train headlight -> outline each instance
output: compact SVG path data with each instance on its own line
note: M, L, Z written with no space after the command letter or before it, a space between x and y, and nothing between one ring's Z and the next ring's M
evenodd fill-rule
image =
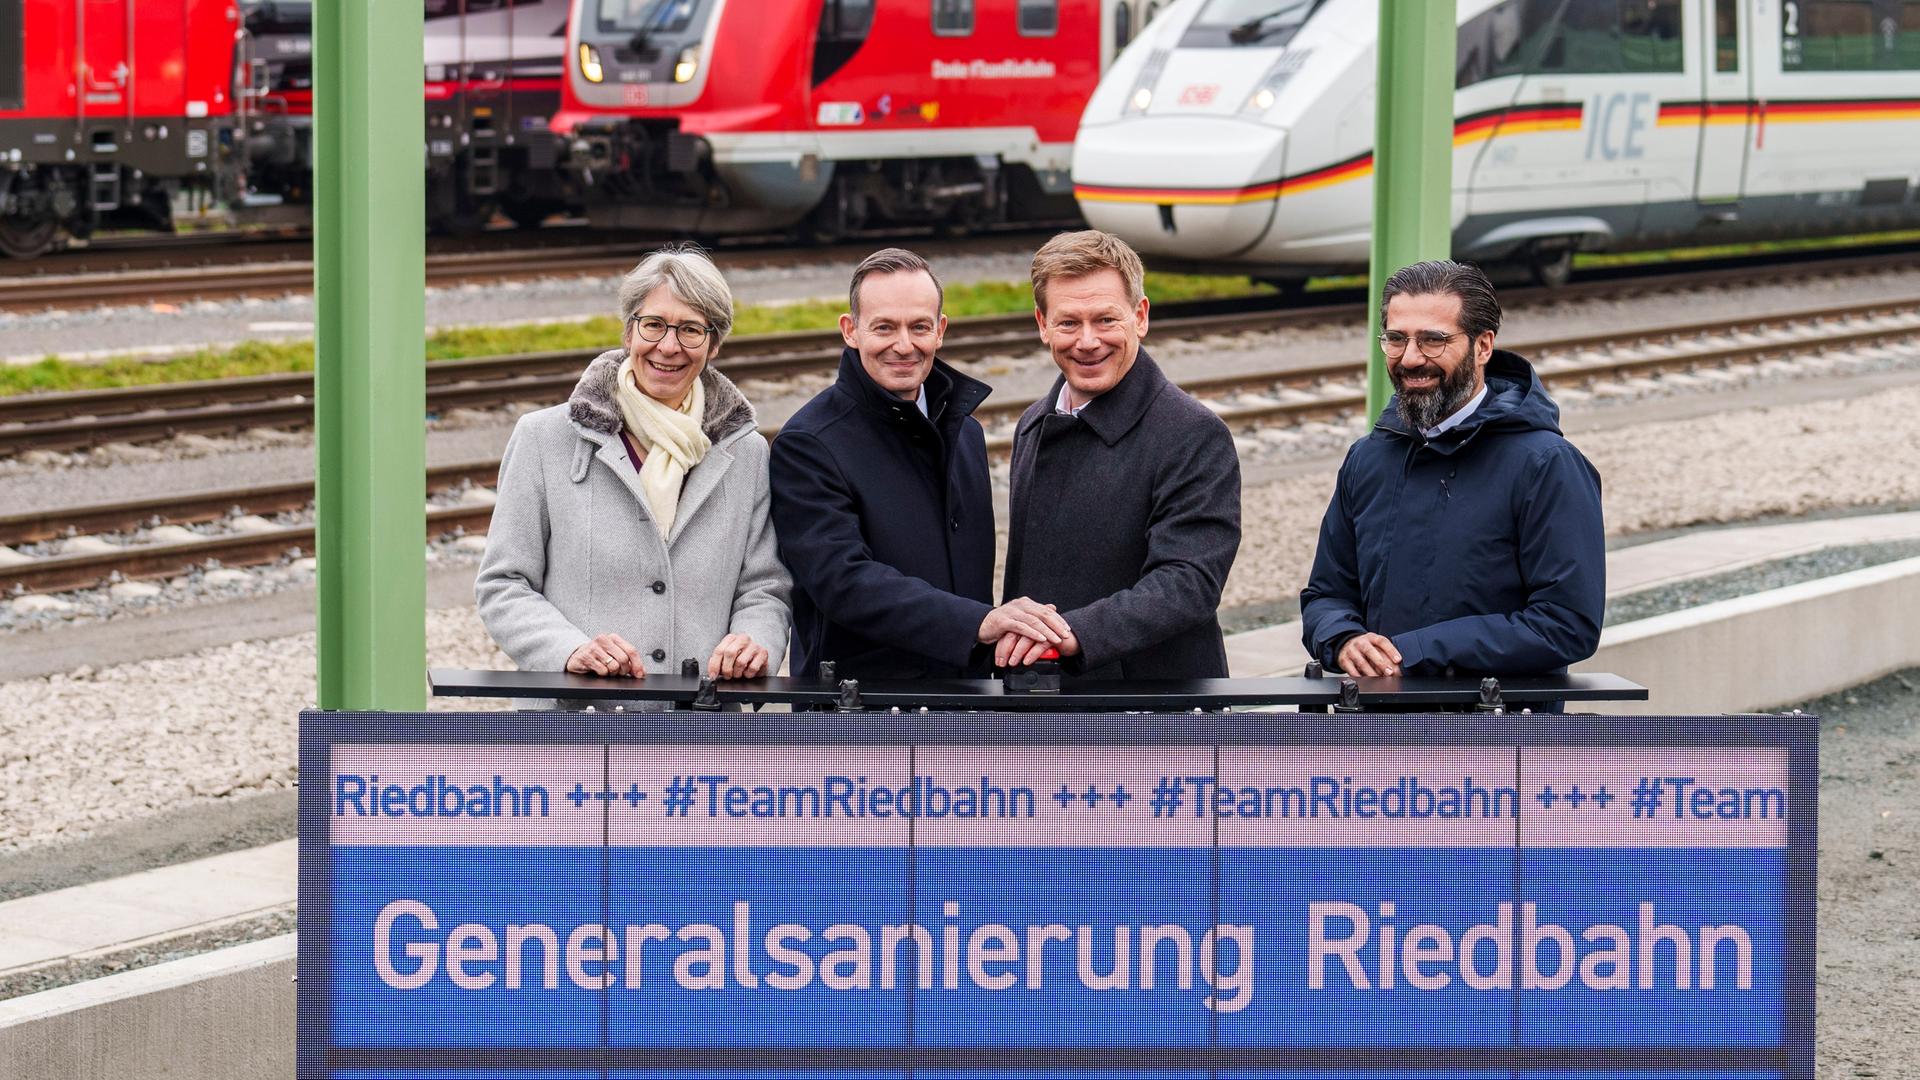
M1288 50L1281 54L1260 81L1241 109L1242 116L1252 116L1266 113L1277 102L1279 94L1285 86L1302 67L1311 50Z
M598 52L591 44L581 43L578 50L580 70L584 78L589 82L598 84L604 80L604 70Z
M1153 101L1154 89L1168 60L1169 50L1157 49L1150 53L1137 78L1132 92L1129 96L1123 111L1124 115L1137 115L1145 113Z
M700 45L694 44L682 50L674 67L673 76L675 82L681 84L691 82L698 70L701 56Z

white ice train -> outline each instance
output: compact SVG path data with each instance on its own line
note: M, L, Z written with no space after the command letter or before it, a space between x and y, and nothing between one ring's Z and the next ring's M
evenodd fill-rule
M1452 192L1453 241L1456 257L1526 266L1545 283L1564 279L1574 250L1619 250L1914 227L1920 217L1920 0L1459 0ZM1369 255L1377 0L1178 0L1145 29L1110 69L1084 112L1072 164L1075 193L1088 222L1126 237L1155 267L1243 272L1279 282L1364 269Z

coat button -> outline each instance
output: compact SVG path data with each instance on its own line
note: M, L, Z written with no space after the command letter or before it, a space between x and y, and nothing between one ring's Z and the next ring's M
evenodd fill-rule
M956 516L951 519L950 524L952 530L956 532L959 531L961 523L959 518Z
M652 582L650 588L656 594L663 594L666 590L666 584L660 580Z
M665 661L666 655L665 650L656 648L649 656L656 663Z

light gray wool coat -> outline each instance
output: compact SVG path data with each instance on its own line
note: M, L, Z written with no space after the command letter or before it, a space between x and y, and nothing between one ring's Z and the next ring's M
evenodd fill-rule
M618 633L642 653L648 673L677 673L684 657L705 662L724 635L742 632L770 651L769 674L779 669L789 639L791 578L779 560L769 515L768 442L757 432L754 410L731 382L709 366L701 375L706 401L702 426L713 447L687 474L672 531L662 542L620 433L623 424L613 395L624 349L600 355L588 366L567 403L521 416L503 453L496 504L475 589L479 613L493 639L522 670L562 671L570 654L599 633Z

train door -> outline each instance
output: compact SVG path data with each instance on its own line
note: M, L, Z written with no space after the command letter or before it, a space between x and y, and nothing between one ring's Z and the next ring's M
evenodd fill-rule
M132 60L129 47L132 34L133 0L82 0L74 9L80 22L77 37L81 44L81 56L76 72L81 100L80 115L85 118L131 118L134 105Z
M1695 199L1702 203L1731 202L1741 199L1750 144L1749 127L1753 121L1752 68L1749 39L1741 0L1702 0L1704 32L1699 35L1702 82L1699 110L1699 133Z

